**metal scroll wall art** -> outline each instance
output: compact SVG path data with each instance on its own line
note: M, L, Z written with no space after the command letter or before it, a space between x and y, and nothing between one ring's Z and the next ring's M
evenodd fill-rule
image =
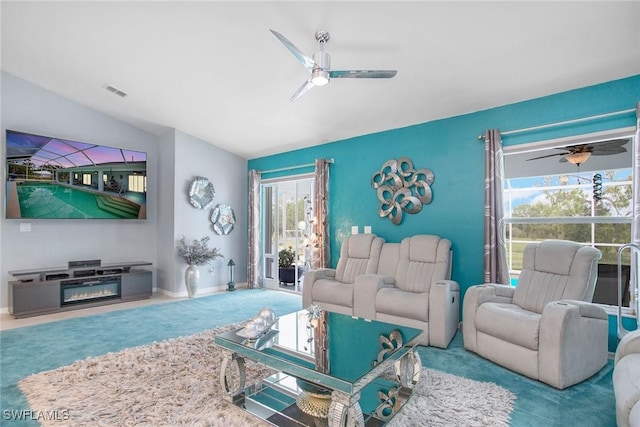
M405 156L400 158L388 160L382 166L380 170L374 173L371 179L371 186L377 190L377 195L380 202L378 212L381 217L389 217L393 224L401 224L403 217L403 212L410 214L416 214L422 210L423 205L428 204L432 201L431 185L435 178L432 170L424 168L415 169L411 160Z

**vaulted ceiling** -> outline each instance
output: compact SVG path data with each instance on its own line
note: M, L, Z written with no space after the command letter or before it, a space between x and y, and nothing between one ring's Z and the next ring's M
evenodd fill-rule
M25 2L1 1L3 70L71 99L158 135L173 127L248 159L480 110L630 76L640 74L640 2L533 2L333 1L311 2L233 1ZM268 30L275 29L310 57L318 49L314 34L317 30L329 31L331 38L325 49L332 55L332 69L397 69L397 76L391 79L333 79L327 86L314 88L293 103L288 99L308 77L308 71ZM104 89L108 84L129 94L124 99Z

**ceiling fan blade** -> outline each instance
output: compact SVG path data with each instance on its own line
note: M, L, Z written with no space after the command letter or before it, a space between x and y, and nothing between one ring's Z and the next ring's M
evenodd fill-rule
M397 70L337 70L335 71L330 71L330 77L333 78L392 78L397 74Z
M594 151L605 151L611 149L618 149L623 147L630 139L615 139L617 140L612 140L599 142L588 144Z
M294 101L314 87L314 85L310 77L290 98L290 102Z
M595 156L611 155L628 152L627 151L625 147L619 147L615 148L608 148L604 150L593 150L591 154Z
M627 151L626 147L623 146L630 140L626 139L618 139L602 142L594 143L590 145L592 148L592 154L597 155L603 155L623 153Z
M564 156L571 153L554 153L556 154L552 154L538 157L527 159L525 160L528 161L535 160L545 158L557 156Z
M280 40L282 44L284 44L287 48L307 69L311 71L315 65L315 61L311 58L302 53L300 50L281 34L275 31L270 29L270 32Z

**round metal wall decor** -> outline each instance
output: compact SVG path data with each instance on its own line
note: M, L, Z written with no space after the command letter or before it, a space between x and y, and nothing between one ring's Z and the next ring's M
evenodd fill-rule
M190 183L188 194L190 203L196 208L201 209L208 209L213 203L213 199L215 195L215 191L212 183L207 178L201 177L197 177Z
M213 228L216 233L220 235L227 235L233 230L235 222L235 216L233 210L230 205L226 204L218 204L214 209L211 216L211 220L213 224Z
M411 160L405 156L398 159L390 159L383 164L380 170L374 173L371 179L371 186L377 190L377 195L380 202L378 212L381 217L389 217L393 224L400 224L403 217L403 211L409 214L414 214L420 212L424 204L429 204L432 199L431 185L435 177L431 169L415 169Z

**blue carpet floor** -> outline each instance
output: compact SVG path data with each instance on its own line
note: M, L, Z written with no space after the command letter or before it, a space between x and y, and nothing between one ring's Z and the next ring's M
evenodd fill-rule
M7 411L29 409L26 399L16 385L21 379L34 373L67 365L77 360L176 337L190 335L222 325L242 321L254 316L261 307L269 306L280 316L302 308L300 296L282 292L262 290L239 290L239 291L124 310L9 330L0 333L0 425L21 426L37 426L38 422L20 422L8 419ZM511 425L518 427L559 426L615 427L615 406L611 378L613 366L611 362L599 373L589 380L566 390L560 391L513 373L464 350L460 332L447 350L430 347L420 347L419 352L424 366L481 381L492 381L517 394Z
M419 353L423 366L480 381L493 382L510 390L516 395L515 409L511 416L510 426L523 427L615 427L615 401L612 382L613 361L609 361L601 371L586 381L563 390L559 390L542 383L512 372L464 349L462 335L459 330L447 350L434 347L419 347Z

